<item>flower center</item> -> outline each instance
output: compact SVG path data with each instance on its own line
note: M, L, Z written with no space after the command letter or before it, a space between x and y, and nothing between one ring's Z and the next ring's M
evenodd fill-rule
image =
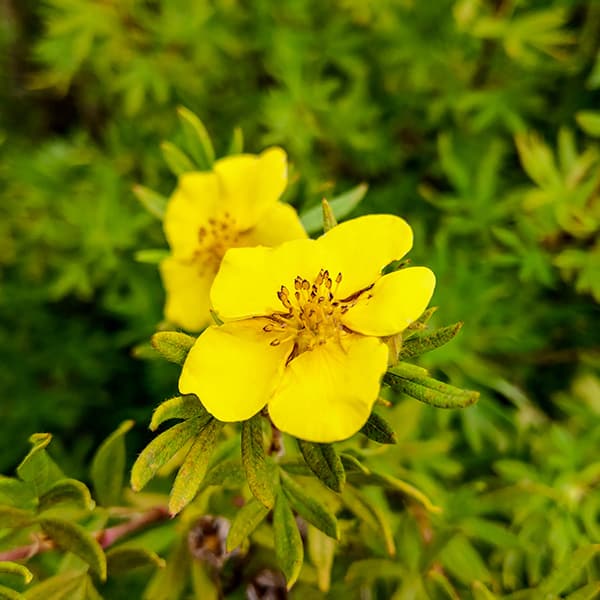
M217 272L223 257L227 250L238 245L240 237L240 232L236 226L236 222L229 212L225 212L223 215L217 218L210 218L205 225L199 228L198 233L198 247L195 251L192 260L199 268L201 273L208 271Z
M286 286L282 285L277 295L286 312L274 313L267 318L271 321L263 327L264 332L277 334L270 343L273 347L290 340L294 340L294 349L288 361L303 352L308 351L331 340L335 341L341 345L342 339L349 331L342 323L342 315L356 303L359 293L343 300L336 300L335 295L342 278L340 272L333 281L327 270L321 269L313 283L299 276L295 278L293 295Z

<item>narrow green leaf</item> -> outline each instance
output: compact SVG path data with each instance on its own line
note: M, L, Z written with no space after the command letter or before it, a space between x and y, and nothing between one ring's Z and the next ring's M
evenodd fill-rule
M108 573L111 575L149 566L160 568L164 568L166 562L154 552L143 548L128 546L122 546L108 550L106 554Z
M164 218L167 202L167 198L160 194L148 188L141 185L135 185L133 188L133 192L137 199L148 212L160 220Z
M89 565L92 571L103 581L106 579L107 568L106 557L99 543L81 526L63 519L42 517L37 520L43 530L56 544L59 548L72 553L78 556Z
M197 435L181 466L175 479L169 500L169 510L172 515L178 514L196 495L207 470L210 459L216 445L218 437L224 424L211 417L208 422ZM202 419L205 417L199 417L194 420Z
M193 589L194 597L203 600L221 600L222 598L219 587L215 581L216 577L209 565L200 561L194 560L191 566L192 585Z
M164 422L171 419L177 419L184 420L199 416L204 416L208 414L206 410L196 395L192 394L179 396L169 399L162 403L154 410L149 428L153 432Z
M194 337L188 335L180 332L157 332L152 336L151 341L152 346L166 359L171 362L178 364L183 364L188 353L196 341Z
M23 565L15 562L5 561L0 561L0 575L8 574L17 576L22 578L25 584L29 584L33 578L33 574Z
M372 412L368 419L366 424L361 428L360 432L370 439L381 444L393 444L397 443L397 438L395 433L392 428L381 416L374 412Z
M242 463L244 467L249 487L253 495L266 507L270 509L274 506L275 498L272 473L267 462L265 453L262 426L263 418L260 413L242 424L241 449Z
M158 264L170 255L169 251L165 249L145 249L137 251L134 255L134 258L137 262L149 264Z
M308 554L311 562L315 567L317 575L317 583L319 590L325 593L329 591L331 583L331 572L335 555L336 543L332 538L325 534L317 528L309 524L307 531L307 544Z
M202 482L200 488L202 490L209 486L214 485L221 486L225 488L238 488L243 486L246 482L246 476L245 471L239 460L235 459L231 459L220 462L209 469Z
M366 467L356 458L352 454L340 453L340 458L346 473L355 472L359 472L366 475L370 474L370 470Z
M252 498L238 510L231 524L227 539L226 546L227 551L230 552L242 544L243 541L253 532L269 513L269 509L255 498Z
M334 198L328 203L334 216L337 221L341 220L351 212L360 202L364 197L368 188L367 184L363 183L340 195ZM306 231L310 234L323 230L323 210L322 205L318 205L301 214L301 220Z
M125 473L126 451L124 438L134 425L134 421L126 420L120 424L118 428L104 440L94 455L91 466L91 477L96 497L99 503L104 506L113 506L118 504L121 497Z
M31 484L38 496L48 490L52 484L59 480L64 478L62 471L50 457L45 450L52 438L51 434L45 433L37 433L30 436L29 440L33 447L17 468L17 474L21 480Z
M600 137L600 111L579 111L574 115L578 124L585 133L593 137Z
M325 233L329 231L337 225L337 221L330 204L324 197L321 202L322 212L323 226L323 230Z
M67 502L72 503L86 510L92 510L95 504L86 485L77 480L66 478L57 482L46 492L40 496L38 510L40 512L45 511L59 504Z
M304 552L302 540L292 511L289 505L286 496L281 488L277 495L276 501L273 513L273 528L275 547L275 551L280 567L286 578L288 591L293 586L299 575L303 562Z
M30 524L33 519L33 514L28 511L9 506L0 506L0 529L11 529L24 527Z
M455 324L425 333L421 333L414 335L403 343L398 358L401 360L421 355L437 348L447 343L454 338L463 326L462 321Z
M378 532L379 526L377 517L373 514L372 510L368 505L363 495L357 489L350 485L346 485L342 493L341 498L344 505L361 521L374 532Z
M298 439L298 445L306 463L317 477L328 487L334 491L341 492L345 481L345 472L341 461L335 449L329 444L322 444L310 442Z
M328 508L318 500L306 493L302 487L288 475L283 470L280 474L281 485L288 500L293 509L303 518L335 540L339 540L339 530L337 520L334 514L330 512Z
M239 154L243 152L244 142L243 130L239 127L235 127L233 131L232 137L227 154L232 155Z
M13 477L7 477L0 474L0 504L7 504L21 508L31 503L35 498L33 488L30 484Z
M427 404L440 408L464 408L473 404L479 399L479 392L463 390L428 377L421 377L411 376L410 379L405 376L398 373L395 366L384 375L384 381L394 389Z
M381 484L388 489L396 491L410 498L423 506L427 511L435 513L441 513L441 508L433 504L427 496L417 488L411 484L395 477L386 474L376 473L372 473L371 477L373 481Z
M575 582L581 571L593 557L600 552L600 544L591 544L579 548L566 560L547 578L542 581L538 588L541 598L545 594L553 593L558 594L562 592Z
M135 492L139 491L155 476L156 472L170 460L188 441L199 433L206 423L205 417L197 417L175 425L155 438L139 455L133 466L131 474L131 484Z
M597 599L600 594L600 582L595 582L584 586L566 596L565 600L593 600ZM488 600L483 598L482 600Z
M200 170L210 170L215 160L215 154L211 139L202 121L192 111L182 106L178 106L177 112L183 127L184 135L187 149L195 161Z
M440 598L441 593L446 600L460 600L460 598L450 582L446 576L438 571L432 570L427 573L425 581L425 587L433 598Z
M103 597L99 593L94 585L93 580L89 576L85 578L85 583L84 600L103 600Z
M387 552L389 556L395 556L396 552L396 547L394 537L394 530L392 526L392 515L383 490L379 488L371 488L363 490L361 495L363 501L370 510L376 520L380 532Z
M461 535L457 535L449 541L439 554L439 560L448 572L454 577L467 586L473 581L477 580L487 582L491 582L491 575L480 554L477 550L465 536Z
M50 577L30 588L22 596L27 600L83 600L83 592L87 577L85 573L77 572L66 572Z
M497 600L497 596L490 591L488 589L481 581L476 581L472 584L473 600Z
M187 155L180 149L171 142L163 141L160 146L164 160L173 174L178 177L186 172L190 172L197 170Z
M397 563L386 559L376 559L366 559L355 561L350 565L345 577L345 582L370 582L376 579L389 579L394 580L401 579L404 574Z
M22 594L0 584L0 600L23 600L26 598ZM51 600L50 598L45 600Z

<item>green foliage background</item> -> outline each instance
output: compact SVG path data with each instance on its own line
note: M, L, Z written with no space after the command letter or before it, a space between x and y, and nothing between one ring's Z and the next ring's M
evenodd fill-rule
M404 216L416 231L412 261L432 268L439 278L434 299L437 325L465 320L463 331L451 344L424 357L421 363L439 376L482 392L480 404L459 413L442 412L402 401L393 411L401 442L385 460L411 472L414 480L447 507L441 528L458 528L463 534L446 553L470 557L464 568L447 557L446 569L459 589L478 579L508 591L537 583L582 544L599 541L600 345L600 4L591 0L398 0L274 1L95 0L5 0L0 3L0 413L0 469L8 473L26 451L26 438L35 431L53 431L65 472L82 477L92 449L126 417L146 424L152 408L175 391L176 367L132 357L132 347L148 338L161 320L163 294L155 266L134 262L137 249L166 246L159 223L143 210L130 190L137 182L168 195L176 183L159 154L162 139L178 141L177 105L187 106L206 122L220 155L228 150L234 125L242 127L249 152L277 143L286 149L294 168L286 198L302 211L365 180L371 188L356 213L391 212ZM408 570L419 571L413 521L402 518L397 535L399 554ZM384 583L379 597L411 598L409 575L399 584ZM476 520L490 517L517 536L506 540ZM145 435L138 426L129 447L141 447ZM356 568L357 582L369 574Z

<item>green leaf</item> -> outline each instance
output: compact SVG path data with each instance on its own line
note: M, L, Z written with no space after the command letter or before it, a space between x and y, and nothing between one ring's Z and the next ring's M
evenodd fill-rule
M175 425L155 438L139 455L133 466L131 474L131 484L135 492L141 490L155 475L158 470L163 466L192 438L197 435L206 424L206 419L202 417L197 417Z
M370 474L370 470L361 463L357 458L350 454L340 453L340 458L346 473L359 472L366 475Z
M162 568L166 565L165 561L154 552L148 549L131 546L123 546L110 549L106 552L107 566L108 573L111 575L149 566Z
M64 478L63 473L47 453L45 449L48 445L52 438L51 434L45 433L37 433L30 436L29 440L33 447L17 468L17 473L20 479L32 485L37 495L43 494L57 481Z
M81 482L77 480L68 478L57 481L47 492L40 496L39 501L38 511L45 511L59 504L68 502L73 503L86 510L92 510L95 505L88 488Z
M565 600L595 600L600 594L600 582L595 582L584 586L566 596ZM486 598L481 600L487 600Z
M304 552L302 540L292 511L281 487L277 495L273 515L273 530L276 556L280 567L286 578L288 591L293 586L299 575L303 562Z
M171 142L163 141L160 146L164 160L173 174L178 177L186 172L190 172L197 170L187 155Z
M28 511L9 506L0 506L0 529L11 529L24 527L30 524L34 518L32 513Z
M298 445L305 461L315 475L328 487L334 491L341 492L345 481L345 472L341 460L332 445L309 442L298 439Z
M42 582L27 590L23 595L26 600L84 600L83 595L87 580L87 575L80 572L66 572L50 577Z
M192 584L194 597L203 600L222 600L218 584L217 585L213 571L207 564L199 561L193 561L191 566Z
M432 598L439 598L441 593L443 593L443 597L448 600L460 600L460 598L454 589L452 585L446 576L438 571L432 570L427 573L425 583L426 581L426 588L430 593Z
M383 485L386 488L398 492L422 505L427 511L435 513L441 513L441 508L433 504L427 496L417 488L411 484L398 478L385 474L373 472L370 477L373 481Z
M0 561L0 574L5 575L5 574L14 575L22 578L25 584L29 584L33 578L33 575L25 566L15 562L5 561Z
M26 598L22 594L0 584L0 600L23 600ZM48 600L53 600L51 599L45 599Z
M165 249L146 249L137 251L134 255L134 258L137 262L149 264L157 264L159 263L170 255L169 251Z
M210 170L215 160L215 154L211 139L202 121L191 111L183 106L178 106L177 111L178 115L182 124L187 149L195 161L200 170Z
M106 557L99 543L81 526L63 519L42 517L37 520L43 530L55 543L59 548L72 553L78 556L89 565L92 571L103 581L106 579L107 569Z
M155 431L164 422L171 419L177 419L184 420L199 416L204 416L208 414L206 410L196 395L192 394L179 396L169 399L162 403L154 410L149 428L151 431Z
M497 596L490 591L488 589L483 583L479 581L475 581L472 585L473 600L497 600Z
M344 505L361 521L374 532L378 532L379 526L377 517L373 513L372 509L368 504L362 493L357 489L350 485L346 485L342 493L341 498Z
M147 211L158 219L163 220L167 204L167 198L160 194L148 188L141 185L135 185L133 188L133 192L137 199Z
M274 506L275 498L272 473L267 462L265 453L262 426L263 418L260 413L242 424L241 447L242 463L244 467L249 487L253 495L266 507L270 509Z
M166 359L171 362L181 365L183 364L188 353L197 339L181 332L157 332L152 336L151 341L152 346Z
M376 413L372 412L364 426L360 430L366 437L381 444L393 444L397 443L397 437L391 426L380 416Z
M243 130L239 127L235 127L233 131L232 137L227 154L232 155L239 154L243 152L244 142Z
M252 498L238 510L231 524L227 539L226 546L227 551L230 552L242 544L243 541L253 532L269 513L269 509L255 498Z
M134 426L134 421L126 420L100 445L93 458L91 466L91 477L96 497L102 506L113 506L118 504L121 498L125 473L126 451L124 438L126 434Z
M576 121L585 133L593 137L600 137L600 111L580 111L575 114Z
M320 591L325 592L329 592L331 581L331 573L337 544L332 538L325 534L317 528L309 524L307 531L307 547L310 560L316 569L317 577L317 584Z
M215 465L209 469L202 482L200 491L211 485L221 486L225 488L238 488L243 486L246 482L246 473L240 461L236 459L225 460Z
M558 594L562 592L574 583L577 579L581 571L593 557L600 552L600 544L591 544L579 548L553 572L550 576L542 581L538 588L541 598L545 594L553 593Z
M0 475L0 504L9 504L14 506L21 507L30 503L35 499L33 488L30 484L13 477L7 477Z
M196 495L207 470L211 456L224 423L210 417L210 419L197 435L180 468L174 482L169 499L169 510L172 515L178 514ZM198 417L194 420L203 419L205 417Z
M450 574L463 583L467 585L476 580L487 582L491 581L491 576L480 554L465 536L457 535L448 542L439 555L440 561Z
M329 231L338 224L330 204L324 197L321 202L322 212L323 226L323 230L325 233Z
M425 333L417 333L404 342L401 348L398 358L400 360L413 357L418 356L435 349L447 343L454 338L463 326L463 322L459 322L452 325L441 328Z
M280 471L280 478L283 490L293 509L303 518L335 540L339 540L339 530L337 520L334 514L330 512L328 508L318 500L306 493L302 487L288 475L284 471Z
M408 375L398 365L391 368L384 376L384 382L394 389L427 404L440 408L464 408L473 404L479 399L479 392L460 389L429 377Z
M368 188L367 184L363 183L340 195L328 202L335 220L340 221L346 216L358 205L365 195ZM301 220L307 233L311 234L322 230L324 225L323 218L323 210L322 205L318 205L301 214Z

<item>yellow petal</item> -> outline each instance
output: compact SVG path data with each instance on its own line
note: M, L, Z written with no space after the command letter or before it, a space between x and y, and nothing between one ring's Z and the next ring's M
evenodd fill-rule
M256 225L242 235L239 242L239 246L256 246L260 245L272 247L280 244L284 242L296 239L305 239L307 235L295 209L290 205L279 202L277 202L265 212Z
M166 293L165 315L166 319L188 331L195 332L200 330L212 322L209 310L209 292L213 277L212 273L201 274L197 265L186 263L172 257L162 260L159 267Z
M190 351L185 361L179 381L179 389L182 394L192 393L197 395L210 414L219 420L228 422L244 420L250 418L264 407L279 381L287 357L292 349L292 342L282 343L276 346L269 344L275 337L271 334L266 334L261 328L268 322L262 318L209 327L200 336Z
M346 439L354 434L364 425L379 394L381 377L387 369L388 347L378 339L349 334L343 339L344 349L336 342L329 342L310 351L304 352L290 362L285 369L280 385L269 402L269 413L275 425L281 430L299 438L314 442L331 442Z
M214 164L214 172L218 175L222 196L222 208L233 216L240 229L244 231L256 225L265 212L279 199L284 190L287 183L287 158L285 153L281 148L273 147L256 156L247 154L235 155L221 159Z
M189 258L198 246L198 230L206 224L209 218L213 218L217 213L220 195L218 179L214 173L206 172L190 172L180 176L177 188L168 201L164 219L164 228L167 239L174 255L181 258Z
M211 305L222 320L230 320L270 314L276 312L287 312L276 295L283 284L293 293L293 284L295 277L299 275L312 281L317 275L323 263L317 241L308 239L286 242L275 248L256 247L252 248L235 248L228 250L224 257L211 289Z
M356 292L369 286L377 280L383 267L393 261L401 258L412 246L413 236L411 228L404 220L397 216L381 214L382 215L369 215L348 221L336 226L317 240L328 258L327 267L332 277L342 272L342 280L336 294L336 298L345 298Z
M361 295L356 305L348 310L343 319L344 325L350 329L365 335L380 336L389 336L403 331L407 326L421 315L429 303L435 287L435 276L432 271L424 267L413 267L400 270L381 277L371 289Z

